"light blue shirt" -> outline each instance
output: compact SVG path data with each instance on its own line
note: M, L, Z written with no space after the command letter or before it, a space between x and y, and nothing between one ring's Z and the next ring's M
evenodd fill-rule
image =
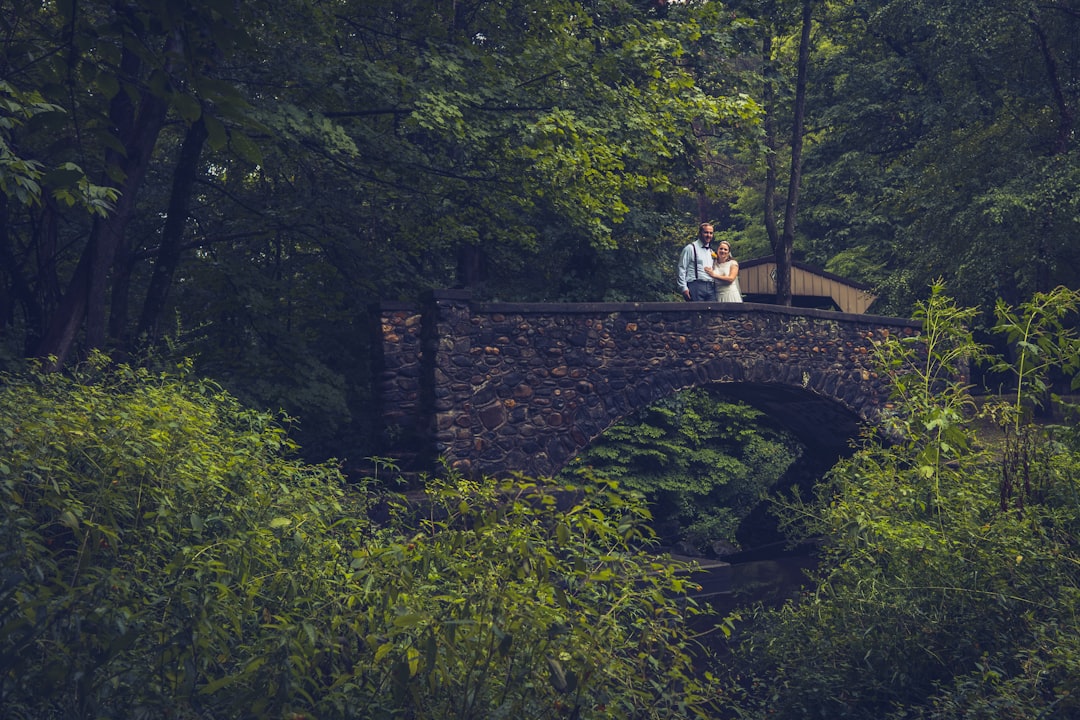
M705 268L711 268L713 264L712 249L704 246L699 238L683 248L678 264L677 273L678 287L680 294L688 289L688 282L694 280L703 280L712 281L712 277L705 272Z

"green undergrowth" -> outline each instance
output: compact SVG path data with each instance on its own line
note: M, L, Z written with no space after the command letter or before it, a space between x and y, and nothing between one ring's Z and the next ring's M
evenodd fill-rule
M1080 348L1075 322L1080 293L1060 288L1014 309L998 306L998 331L1005 335L1014 351L1009 359L994 357L974 341L968 328L976 311L958 307L938 288L920 311L924 330L918 339L889 340L878 347L879 371L891 378L893 411L882 420L891 443L869 432L852 457L836 465L813 497L786 504L785 527L792 535L826 538L810 590L778 610L761 610L738 650L732 676L747 692L726 717L801 720L812 718L879 720L1020 720L1080 717L1080 440L1077 407L1058 397L1055 421L1047 422L1040 409L1055 374L1079 386ZM1010 374L1015 389L1000 399L975 400L963 380L970 362L983 362L996 372Z
M4 719L95 718L645 718L707 716L724 695L714 679L692 666L701 645L685 622L702 611L687 594L693 586L684 566L650 556L649 514L640 497L603 482L584 483L571 507L558 510L549 489L523 478L509 483L473 482L451 473L428 482L426 517L376 484L347 485L335 463L312 465L297 460L286 417L245 408L215 384L191 377L186 366L162 375L96 358L69 374L30 373L0 376L0 705ZM367 519L375 502L390 510L384 523Z

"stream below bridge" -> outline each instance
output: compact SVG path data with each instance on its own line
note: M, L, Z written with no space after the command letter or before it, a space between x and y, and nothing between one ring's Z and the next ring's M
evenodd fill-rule
M712 606L716 615L723 616L740 608L751 606L758 602L771 607L778 607L786 600L793 597L810 584L806 572L817 566L816 547L804 546L789 549L782 543L740 552L718 559L694 558L672 555L675 559L699 565L701 571L693 574L693 580L702 588L691 595L694 599Z

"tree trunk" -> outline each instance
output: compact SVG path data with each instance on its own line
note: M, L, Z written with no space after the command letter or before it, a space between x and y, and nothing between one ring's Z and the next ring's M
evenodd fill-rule
M205 123L201 117L189 127L183 143L174 176L167 215L153 272L137 328L137 335L146 335L152 339L158 336L161 314L164 309L175 272L178 266L184 239L184 230L188 217L193 186L198 176L199 160L208 135Z
M108 338L111 348L122 348L126 350L130 344L127 330L128 320L128 305L130 293L131 279L135 258L127 242L126 237L122 237L117 247L113 263L111 290L109 305Z
M469 289L479 293L482 289L486 280L484 254L480 247L470 244L463 244L458 246L457 257L457 287L465 289Z
M23 335L23 354L31 357L44 332L47 308L58 301L61 294L56 269L57 217L51 198L43 197L40 218L32 223L33 240L29 244L32 249L19 248L9 232L8 211L8 196L0 192L0 265L4 270L0 275L0 283L7 279L0 293L0 334L14 323L15 308L21 306L26 326Z
M795 103L793 113L791 153L791 166L783 230L779 245L774 248L777 267L777 304L788 306L792 305L791 273L793 248L797 223L797 210L801 179L807 81L811 36L812 0L803 0L802 15L802 29L799 49Z
M109 277L117 252L135 208L135 200L146 174L157 139L164 124L168 106L164 98L143 89L136 107L127 92L121 91L113 99L109 114L124 149L123 154L111 149L106 154L107 165L117 167L124 180L120 187L120 196L113 213L108 218L95 220L90 237L58 308L50 319L44 335L35 352L39 358L52 358L47 366L54 370L61 368L74 345L79 328L85 320L87 349L102 348L105 341L106 302ZM121 63L121 74L127 78L138 78L141 62L135 54L125 49ZM168 43L170 52L178 52L177 42L171 37Z
M1058 115L1058 133L1053 151L1055 155L1064 153L1068 150L1069 142L1073 132L1074 118L1061 84L1057 63L1042 26L1038 14L1034 11L1030 12L1029 21L1036 36L1047 74L1047 79L1051 89Z
M775 198L777 181L776 158L776 103L774 81L772 75L772 28L766 26L762 46L762 59L764 122L766 157L766 180L764 192L764 222L770 244L774 251L779 245L780 238L775 213Z

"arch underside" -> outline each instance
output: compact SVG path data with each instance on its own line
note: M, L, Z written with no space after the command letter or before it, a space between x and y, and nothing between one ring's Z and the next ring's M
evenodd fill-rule
M852 453L852 441L858 437L863 420L856 411L836 398L826 396L811 388L779 382L723 378L686 383L657 382L648 389L638 387L637 392L628 394L616 417L610 417L606 426L588 434L594 439L616 422L638 410L673 394L696 387L712 387L732 401L743 402L763 413L778 425L791 433L805 446L804 461L821 468L831 467L839 459ZM553 457L557 465L565 464ZM577 448L573 455L584 448Z
M852 440L858 436L862 420L855 412L836 401L804 389L785 385L748 382L722 383L722 393L733 400L741 401L761 411L789 431L804 444L806 451L805 459L819 463L823 466L831 466L837 459L852 454Z

